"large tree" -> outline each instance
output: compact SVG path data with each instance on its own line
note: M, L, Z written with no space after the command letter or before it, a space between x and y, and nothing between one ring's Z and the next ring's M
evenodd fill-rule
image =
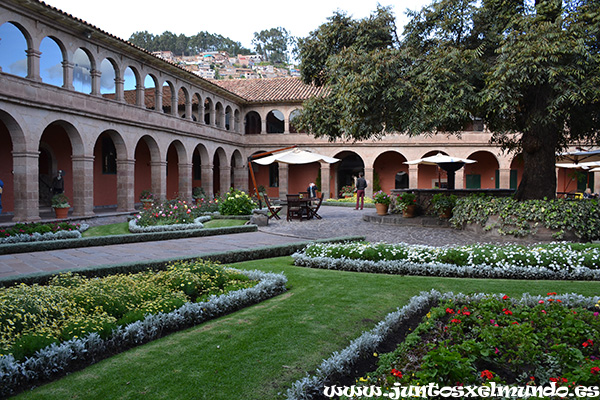
M598 144L600 121L600 70L599 39L600 25L599 0L538 0L535 5L517 0L439 0L417 12L413 12L401 40L385 41L382 37L395 38L389 10L381 7L370 17L360 21L349 21L338 14L298 43L304 82L327 86L326 95L306 101L302 115L294 122L315 135L335 139L361 140L397 132L413 135L442 133L458 135L473 118L483 118L492 135L492 140L508 150L522 153L525 169L517 194L518 199L554 198L556 188L555 155L570 143ZM379 29L360 29L368 24Z
M254 33L254 37L252 43L255 47L257 53L263 56L264 61L270 61L274 63L287 63L288 59L288 46L292 40L289 34L285 28L279 27L277 28L273 28Z

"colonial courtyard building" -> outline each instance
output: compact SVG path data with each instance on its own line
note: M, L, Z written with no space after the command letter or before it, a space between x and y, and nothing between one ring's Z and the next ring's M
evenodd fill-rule
M116 206L119 211L133 211L143 190L151 190L157 198L191 197L193 188L200 187L209 195L223 193L232 187L246 191L250 189L248 158L252 155L293 145L339 159L339 163L327 164L252 166L259 182L270 196L284 198L286 193L304 191L310 182L317 182L326 198L337 197L340 187L351 183L358 172L364 172L369 184L367 196L378 187L388 192L394 188L433 188L446 180L435 166L407 165L403 162L440 153L478 161L460 170L456 178L456 188L516 188L520 177L519 156L502 154L499 148L489 143L490 135L479 121L474 121L459 137L442 135L411 137L398 133L380 140L346 143L317 139L294 128L293 120L307 98L320 94L320 88L306 85L296 78L209 81L62 11L35 0L4 0L0 5L0 178L4 183L3 212L13 213L15 221L38 221L40 207L49 205L51 183L58 170L64 170L65 192L71 201L73 216L92 216L98 208ZM559 188L567 190L567 181L559 175Z

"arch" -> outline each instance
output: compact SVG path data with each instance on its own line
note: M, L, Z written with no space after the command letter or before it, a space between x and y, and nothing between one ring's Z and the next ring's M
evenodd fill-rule
M499 162L495 155L488 151L476 151L467 157L478 162L471 164L467 164L463 167L465 176L465 187L468 189L472 188L479 189L490 189L499 188Z
M510 177L509 188L516 190L521 181L523 174L524 170L524 166L523 157L522 153L520 153L515 155L511 161L510 166ZM560 190L561 185L557 183L557 186ZM563 187L567 186L563 180ZM567 189L562 191L568 191Z
M380 190L390 194L392 189L407 188L409 187L408 175L409 169L408 165L403 163L408 160L403 155L395 151L387 151L378 155L373 165L373 177L372 188L373 192Z
M127 104L134 105L138 105L137 95L137 91L139 83L139 73L134 67L128 66L123 73L123 81L124 99Z
M197 122L203 120L203 106L202 108L203 103L201 101L201 97L198 93L194 93L192 97L192 120Z
M340 162L333 164L335 170L333 175L337 186L334 192L339 194L341 187L349 185L354 185L355 180L360 172L364 173L365 165L363 159L355 152L346 150L338 153L333 157L340 159Z
M178 115L180 115L182 119L183 118L187 118L187 105L190 101L189 97L189 93L187 89L183 87L180 87L178 93L177 99L178 103Z
M267 115L266 119L267 127L267 133L284 133L285 129L285 125L284 116L281 111L275 109L270 111Z
M0 53L0 71L9 74L25 78L29 75L28 67L27 52L30 47L31 40L26 30L19 25L13 22L6 22L0 26L0 35L2 42L3 49Z
M245 128L245 134L260 134L262 125L261 120L261 116L255 111L251 111L246 113L244 122Z
M203 188L208 195L209 190L207 183L204 178L203 169L203 165L208 164L209 162L209 156L208 151L204 145L200 143L194 148L192 156L192 188L197 187Z
M13 172L14 168L13 163L13 143L11 130L10 126L14 124L14 120L10 123L6 125L5 120L11 117L0 110L0 180L2 180L5 188L2 195L2 201L3 213L15 211L15 189L23 190L20 188L15 188Z
M52 37L48 36L41 41L40 46L41 57L40 58L40 75L43 82L60 87L64 86L64 78L63 63L65 59L64 54L64 49L61 42Z
M210 125L213 123L211 115L213 114L213 103L211 98L207 97L204 102L204 122L206 125Z
M101 61L100 67L101 74L100 79L100 92L103 97L108 98L115 100L116 98L116 80L119 75L117 66L115 62L110 58L106 58Z
M113 206L118 204L118 190L117 159L127 154L125 145L123 139L120 134L113 130L108 130L99 135L94 146L94 183L94 206Z
M224 110L223 106L221 102L217 102L215 106L215 126L219 128L223 128Z
M446 188L448 180L447 172L435 165L418 164L418 169L417 188L422 189L442 188ZM446 155L448 155L446 152L438 150L432 150L425 153L421 158L433 156L439 153Z
M78 48L73 55L73 62L74 66L73 71L73 86L75 91L88 94L92 94L92 71L94 68L93 59L87 50L83 48Z
M166 158L167 164L167 191L166 195L167 199L172 199L177 198L180 194L180 180L179 165L185 163L187 159L185 147L180 140L174 140L168 147Z
M237 109L235 109L234 114L234 126L233 130L234 132L239 133L240 131L240 111Z
M177 113L177 101L174 89L174 85L169 81L164 81L162 88L162 109L163 113L167 114L176 115Z
M229 106L228 105L225 109L225 129L228 130L232 130L234 122L232 119L232 108Z
M289 115L289 132L292 133L305 133L305 131L300 131L295 127L293 123L294 119L298 117L301 113L300 109L293 109Z
M215 150L213 158L213 191L215 195L219 194L222 195L228 191L229 187L225 187L227 183L221 173L225 168L229 168L227 157L225 152L223 148L219 147Z
M161 160L160 149L155 139L148 135L143 135L138 141L135 148L134 157L135 161L134 172L134 188L136 200L143 190L148 190L154 193L158 196L160 192L159 184L153 184L156 177L153 173L153 162L157 163Z
M158 88L159 88L158 80L155 76L151 74L147 74L144 79L144 104L146 109L155 110L157 109L157 98L160 92Z

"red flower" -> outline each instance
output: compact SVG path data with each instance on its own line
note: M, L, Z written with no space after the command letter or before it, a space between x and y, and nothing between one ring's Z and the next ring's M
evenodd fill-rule
M403 376L401 371L397 370L395 368L391 370L391 373L392 375L397 377L398 378L402 378Z
M446 311L446 313L450 314L454 314L454 310L450 308L447 308Z
M581 345L584 347L593 346L593 341L590 339L589 339Z
M553 295L557 295L557 293L555 292L550 292L546 294L549 296Z
M594 375L599 373L600 371L600 367L592 367L590 372Z
M506 315L511 315L513 314L512 311L511 311L506 308L504 308L503 311Z
M454 323L461 323L461 320L459 319L452 319L451 322Z
M481 372L481 378L488 379L488 380L493 378L493 373L487 369Z

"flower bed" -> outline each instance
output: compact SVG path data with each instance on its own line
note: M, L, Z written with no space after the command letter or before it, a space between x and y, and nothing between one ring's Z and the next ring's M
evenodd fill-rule
M0 244L41 241L76 238L80 238L82 232L88 229L90 225L84 224L74 224L67 222L62 222L58 223L19 223L7 228L0 228Z
M286 279L282 274L268 274L258 271L223 270L205 262L185 263L173 264L166 270L155 274L147 272L133 275L117 275L101 279L88 280L70 274L57 276L48 286L18 286L1 290L3 310L0 314L3 352L17 350L23 352L26 342L30 352L44 340L46 346L20 361L11 353L0 356L0 397L4 397L28 386L99 360L107 356L161 337L168 333L195 325L269 298L285 291Z
M137 215L135 216L136 224L140 227L176 225L182 225L193 224L195 219L201 216L201 211L195 204L188 204L185 200L175 199L157 203L151 208L143 210Z
M132 233L143 233L154 232L173 231L178 230L197 229L201 229L204 227L203 223L211 220L211 216L201 216L194 219L192 223L188 223L160 225L139 226L138 222L139 218L134 218L129 221L129 231Z
M446 247L418 246L414 245L354 242L342 244L310 244L304 250L293 255L296 265L315 268L335 269L355 271L417 275L488 278L533 279L596 280L600 280L600 246L588 244L560 243L527 246L523 245L506 245L500 246L488 245Z
M294 383L287 393L288 400L310 399L317 393L323 393L323 386L336 383L330 381L332 377L348 376L359 362L377 357L377 349L384 341L393 340L392 334L398 327L429 310L425 321L393 352L380 357L380 369L364 378L354 377L351 384L380 385L383 389L396 383L426 385L430 382L452 386L474 382L480 384L488 383L489 377L497 382L531 382L531 376L536 384L545 385L554 380L573 378L580 384L598 382L595 368L599 365L598 334L598 313L592 309L600 304L600 297L588 298L573 294L548 297L523 295L521 299L508 299L505 295L465 294L442 293L433 290L413 297L407 305L389 314L370 331L364 333L343 350L334 353L317 367L315 375L308 376ZM528 367L506 379L497 373L505 367L503 363L516 353L527 357ZM518 345L532 343L534 331L551 338L549 342L540 341L526 346ZM483 340L470 338L479 334L473 327L482 325L489 334ZM448 350L446 344L466 347L468 354L461 354L459 350ZM558 325L566 336L554 334ZM431 307L448 301L452 302L432 310ZM525 361L516 357L512 367ZM536 328L532 321L542 322ZM563 324L563 317L572 322ZM459 336L454 342L452 333ZM558 361L566 360L565 366ZM495 373L492 366L498 366Z

